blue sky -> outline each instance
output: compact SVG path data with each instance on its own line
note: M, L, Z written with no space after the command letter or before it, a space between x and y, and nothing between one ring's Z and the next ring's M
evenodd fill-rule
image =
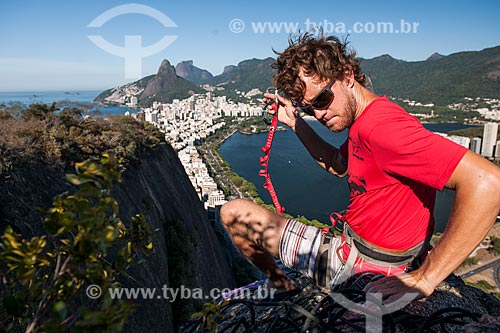
M190 1L138 1L134 3L146 5L168 17L175 25L167 24L147 15L128 12L110 19L99 27L88 27L96 17L113 8L133 3L121 0L98 1L21 0L0 2L0 92L67 90L99 90L133 81L126 77L124 58L111 54L95 45L87 36L99 35L108 42L117 46L124 46L126 35L140 35L143 47L154 44L166 36L176 39L160 52L142 58L140 71L143 76L155 73L162 59L167 58L174 66L182 60L193 60L195 66L208 70L215 75L220 74L226 65L235 65L243 59L273 57L272 49L282 50L286 47L289 33L299 29L303 31L321 22L325 31L344 37L350 32L349 40L359 56L369 59L386 53L396 58L411 61L423 60L435 52L447 55L455 52L477 50L500 45L500 2L486 0L464 1L364 1L307 1L240 1L236 0ZM387 22L400 33L388 33Z

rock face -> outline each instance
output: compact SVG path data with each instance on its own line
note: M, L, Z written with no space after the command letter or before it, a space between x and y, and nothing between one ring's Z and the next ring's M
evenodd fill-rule
M158 292L165 286L172 288L200 288L207 292L212 288L235 287L232 275L214 231L200 202L176 154L170 146L166 146L137 163L130 165L123 178L123 183L116 186L114 191L120 207L120 214L126 224L128 217L140 212L144 214L152 230L156 230L153 245L153 253L140 265L128 272L129 276L121 281L124 287L156 288ZM55 194L70 189L64 179L64 174L41 165L35 168L16 170L0 182L0 233L8 223L26 238L43 232L43 215L32 207L49 207ZM194 311L196 305L202 304L205 300L196 299L178 300L174 302L164 299L138 300L135 312L127 321L126 332L173 332L180 321Z
M158 93L169 86L174 86L178 79L176 72L173 66L170 64L168 60L164 59L160 66L157 74L154 78L150 80L140 97L142 99L152 96Z
M177 75L192 82L199 84L205 83L213 77L211 73L206 70L201 69L193 65L192 59L187 61L183 61L177 64L175 68Z

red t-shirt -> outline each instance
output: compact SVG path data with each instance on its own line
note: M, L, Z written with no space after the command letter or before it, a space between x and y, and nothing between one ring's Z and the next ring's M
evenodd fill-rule
M365 240L381 247L398 250L405 250L418 244L433 232L434 222L433 214L436 194L436 189L441 191L467 149L425 129L417 119L410 115L402 108L383 97L379 97L369 104L350 129L348 139L340 148L342 154L348 161L348 182L350 189L350 202L346 214L346 219L354 231Z

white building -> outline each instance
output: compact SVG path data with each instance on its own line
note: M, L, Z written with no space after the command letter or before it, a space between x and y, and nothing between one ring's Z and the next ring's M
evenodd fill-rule
M482 155L486 157L493 157L493 150L497 140L498 127L498 123L486 123L484 127L483 138L483 143L482 147L481 154Z
M474 137L471 141L470 148L470 150L477 154L480 154L481 150L481 147L482 139L478 137Z
M500 160L500 140L496 142L496 146L495 155L494 155L497 160Z
M132 107L135 107L136 106L138 102L138 98L136 96L132 96L130 100L130 103Z
M221 191L219 189L208 194L208 198L207 205L210 207L215 207L219 205L222 205L227 202L225 199L224 193Z
M469 139L471 138L460 136L448 136L448 139L468 149L469 149L471 140Z

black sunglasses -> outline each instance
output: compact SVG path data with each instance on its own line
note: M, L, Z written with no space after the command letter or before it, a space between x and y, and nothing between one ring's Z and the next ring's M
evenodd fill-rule
M304 105L298 102L294 102L295 107L300 111L312 116L314 116L314 110L318 110L325 109L331 104L334 98L334 94L331 88L335 80L331 80L312 100L310 104Z

